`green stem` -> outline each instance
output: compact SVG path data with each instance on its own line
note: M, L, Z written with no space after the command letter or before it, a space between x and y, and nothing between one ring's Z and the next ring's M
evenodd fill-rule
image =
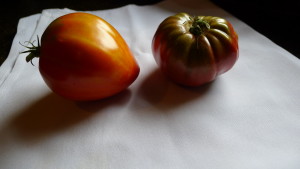
M210 26L207 21L199 19L200 18L195 18L197 19L193 19L193 22L191 28L189 30L192 34L198 36L202 34L204 32L210 28Z
M37 39L38 43L36 47L33 43L34 42L29 42L28 40L27 44L28 42L31 46L22 45L20 42L20 44L28 49L28 50L21 52L19 53L29 53L26 57L26 62L31 62L32 66L33 65L32 61L34 58L38 58L40 55L40 50L41 46L40 45L39 38L37 35Z

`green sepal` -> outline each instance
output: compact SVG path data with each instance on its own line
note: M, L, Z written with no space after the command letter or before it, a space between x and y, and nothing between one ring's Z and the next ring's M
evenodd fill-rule
M38 43L36 47L33 43L33 42L28 41L25 43L28 43L32 46L27 46L20 43L21 46L22 44L22 46L27 48L29 50L26 50L22 52L19 53L29 53L26 57L26 62L31 62L32 65L34 65L32 61L34 58L38 58L40 55L40 49L41 47L38 35L37 37L37 41Z

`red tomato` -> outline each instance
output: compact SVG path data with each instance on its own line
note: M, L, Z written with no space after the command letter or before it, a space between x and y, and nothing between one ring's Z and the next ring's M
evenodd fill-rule
M198 86L214 80L217 76L226 72L232 68L238 58L238 36L230 23L223 18L211 16L199 16L193 17L185 13L180 13L166 18L159 26L153 38L152 47L154 58L164 74L172 80L177 83L188 86Z
M46 29L41 38L41 45L37 47L39 51L39 70L44 80L52 91L66 98L73 100L92 100L105 98L119 93L133 83L139 74L139 67L127 44L115 28L100 17L86 13L72 13L60 17L53 21ZM29 62L33 58L26 58Z

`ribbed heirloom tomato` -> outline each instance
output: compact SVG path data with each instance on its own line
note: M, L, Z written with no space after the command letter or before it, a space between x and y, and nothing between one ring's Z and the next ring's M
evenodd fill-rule
M56 19L46 28L41 38L41 43L36 47L27 47L31 49L23 53L32 52L27 57L27 61L31 61L35 57L39 57L39 70L44 80L52 91L66 98L74 100L92 100L105 98L119 93L133 83L139 74L139 67L126 42L114 27L100 17L86 13L77 12L75 13L67 14Z
M165 75L175 82L187 86L198 86L214 80L219 75L226 72L232 68L238 58L238 36L233 27L228 21L220 17L208 16L199 16L193 17L185 13L179 13L165 19L159 26L153 38L152 45L152 49L155 60Z

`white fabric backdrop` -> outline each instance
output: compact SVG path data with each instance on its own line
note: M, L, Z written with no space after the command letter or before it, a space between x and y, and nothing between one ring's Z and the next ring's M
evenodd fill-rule
M18 54L25 49L18 43L36 39L37 35L41 36L48 24L57 17L74 11L67 9L47 9L37 14L20 19L17 32L7 59L0 68L0 169L119 169L264 169L298 169L300 165L300 90L300 60L222 9L205 0L194 2L175 0L168 0L157 4L145 6L130 5L115 9L96 11L86 11L104 18L118 30L127 42L135 56L141 68L140 76L127 90L111 98L92 102L74 102L61 98L50 91L39 74L38 67L25 62L25 54ZM195 15L212 15L226 18L231 22L239 35L240 57L233 69L217 78L213 83L194 89L182 88L165 79L158 69L151 52L151 41L157 27L162 20L178 12L185 12ZM33 61L37 66L38 58Z

